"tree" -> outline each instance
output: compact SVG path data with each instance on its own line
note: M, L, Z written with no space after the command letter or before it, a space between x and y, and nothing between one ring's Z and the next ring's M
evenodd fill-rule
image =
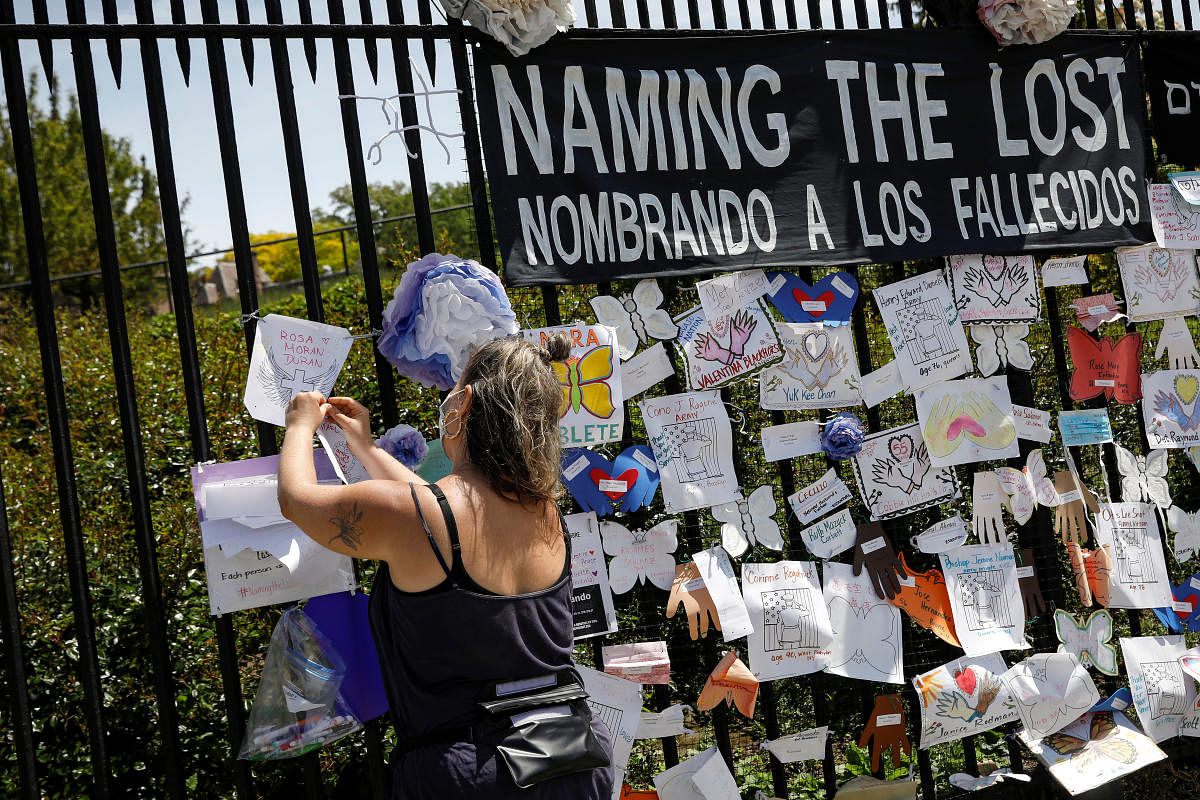
M37 75L31 79L27 102L41 204L47 260L51 276L67 275L97 270L100 265L78 103L71 94L62 110L56 80L50 78L48 104L40 103ZM103 143L119 264L125 265L160 259L165 256L156 174L134 154L130 140L103 132ZM29 266L24 237L8 108L0 106L0 282L17 282L29 279ZM121 274L126 297L148 304L163 294L161 268L125 271ZM98 303L103 292L99 276L57 281L54 290L85 310Z
M302 275L298 242L294 240L283 242L276 241L296 234L271 231L263 234L251 234L250 239L252 246L264 242L275 242L271 244L263 244L254 248L260 266L271 280L278 282L299 279ZM330 268L339 272L343 270L344 263L355 264L359 254L358 242L352 240L347 232L345 261L343 260L342 239L338 234L314 235L314 244L318 266ZM234 259L234 253L224 253L220 260L231 263Z

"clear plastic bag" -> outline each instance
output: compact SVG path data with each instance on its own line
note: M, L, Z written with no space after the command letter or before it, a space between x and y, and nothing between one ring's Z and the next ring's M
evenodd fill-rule
M239 754L240 759L265 760L295 757L356 731L363 726L338 693L345 674L345 665L336 651L299 607L293 607L284 611L273 632L260 683L250 714L246 732Z

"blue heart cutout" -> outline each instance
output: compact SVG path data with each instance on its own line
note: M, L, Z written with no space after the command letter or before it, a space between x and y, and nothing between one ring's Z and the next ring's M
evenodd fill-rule
M1154 615L1173 633L1200 632L1200 604L1197 604L1190 615L1182 619L1171 607L1153 608ZM1183 601L1192 595L1200 597L1200 592L1191 586L1191 578L1200 578L1200 573L1178 585L1172 584L1172 595L1174 600Z
M848 272L840 271L826 276L813 285L809 285L793 273L782 271L771 271L766 274L770 286L779 286L773 293L769 292L767 296L770 301L787 321L796 323L819 322L832 326L848 323L859 294L858 280ZM829 293L833 298L827 301L827 308L823 313L805 312L800 303L804 296L814 301ZM803 296L798 299L796 291Z
M562 463L562 482L584 512L595 511L600 517L613 513L613 498L601 491L592 476L592 470L600 470L607 477L620 476L633 469L637 474L636 480L620 498L619 511L628 512L649 505L659 485L660 477L656 464L652 469L646 463L655 464L652 452L646 445L633 445L620 453L611 462L601 454L581 448L574 448L563 451Z

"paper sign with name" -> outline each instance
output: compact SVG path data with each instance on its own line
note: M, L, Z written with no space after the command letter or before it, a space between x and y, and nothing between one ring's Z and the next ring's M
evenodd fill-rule
M1013 404L1011 408L1018 438L1041 443L1049 443L1054 435L1050 425L1050 412L1022 405Z
M347 329L316 322L273 314L258 319L244 397L244 404L252 417L281 427L285 425L285 411L293 396L305 392L318 392L328 397L354 341Z
M657 343L621 364L621 380L624 399L631 399L674 374L674 367L662 341Z
M1020 455L1007 380L1004 376L991 378L967 378L940 383L915 391L917 417L920 421L922 435L933 467L945 467L982 461L1012 458Z
M769 282L768 296L770 301L787 321L797 323L808 323L817 322L834 328L848 324L859 293L859 287L856 277L845 271L828 274L811 285L794 273L783 271L772 271L767 274Z
M1000 653L993 653L978 657L966 656L915 677L913 683L921 703L921 722L920 749L927 749L933 745L956 740L998 727L1019 718L1014 702L999 679L1007 668Z
M742 583L746 604L753 626L753 633L747 640L750 669L759 681L772 680L808 674L822 670L828 665L832 632L815 562L781 561L768 564L747 563L742 566Z
M1101 504L1095 531L1097 544L1107 550L1112 561L1109 606L1113 608L1156 608L1170 605L1173 601L1158 521L1151 504L1122 502Z
M1195 248L1200 246L1200 205L1193 205L1170 183L1164 184L1151 184L1149 188L1150 208L1152 223L1157 244L1163 248Z
M1043 653L1033 655L1010 668L1001 677L1002 682L1016 704L1017 711L1029 737L1040 738L1061 730L1091 708L1101 698L1093 680L1085 668L1072 653Z
M800 761L822 759L825 754L825 746L829 730L829 726L822 726L798 733L762 742L759 747L768 751L782 763L795 763Z
M1162 248L1154 245L1146 245L1139 247L1119 248L1116 252L1130 320L1139 322L1200 313L1200 280L1197 275L1194 253L1191 249Z
M905 387L895 360L876 370L861 377L860 392L864 406L872 408L904 391Z
M970 371L972 364L965 333L954 299L940 271L933 271L873 290L874 297L895 352L897 367L904 385L911 390L956 377Z
M693 554L693 559L716 608L724 641L729 642L749 635L754 630L735 572L728 555L719 545Z
M820 479L796 492L787 498L789 505L800 522L806 524L851 500L850 490L831 467Z
M317 429L316 434L321 443L322 448L329 457L338 476L346 484L351 484L370 479L370 475L363 464L351 453L347 439L339 426L326 418Z
M617 621L596 512L585 512L565 516L566 529L571 537L571 554L572 586L571 599L574 624L574 639L581 639L617 631Z
M1066 258L1049 258L1042 264L1042 276L1043 286L1048 288L1074 285L1087 284L1089 279L1086 269L1086 255Z
M1098 409L1065 410L1058 412L1058 427L1064 447L1100 444L1114 440L1107 408Z
M733 450L732 435L728 414L718 391L710 391L680 394L641 400L639 404L648 439L659 469L665 509L670 514L727 503L738 498L740 494L732 457Z
M768 283L765 273L759 268L718 276L711 279L697 282L696 288L705 317L710 320L716 320L732 315L768 292Z
M759 376L760 404L764 409L785 410L845 407L860 404L858 363L853 344L853 335L849 326L829 327L820 323L785 323L777 325L784 356L780 363L766 369Z
M665 641L655 641L603 646L602 657L604 672L636 683L665 685L670 682L671 666Z
M617 800L637 732L642 706L641 685L575 663L589 696L587 702L591 709L593 717L599 720L607 729L611 748L611 763L614 773L612 800Z
M813 454L820 452L820 423L814 420L764 427L760 432L765 458L768 462L773 462Z
M1141 375L1142 408L1147 438L1152 449L1165 448L1182 448L1200 444L1200 370L1162 370Z
M642 712L637 730L636 739L660 739L693 733L693 731L684 725L684 711L690 711L692 707L682 704L675 704L659 712Z
M913 423L869 435L864 440L863 449L851 460L860 494L871 515L872 520L888 519L954 499L960 492L953 468L933 469L919 424Z
M968 535L966 523L956 513L954 516L936 523L910 539L911 545L922 553L937 554L947 552L963 545Z
M1029 648L1024 636L1024 611L1012 546L1006 543L997 545L984 544L961 547L939 555L954 616L957 637L968 656L980 656L1003 650Z
M1036 322L1038 318L1040 310L1040 295L1037 284L1037 271L1033 256L956 255L947 257L947 267L951 277L951 287L963 325Z
M1185 716L1196 706L1195 680L1184 672L1180 659L1186 652L1184 636L1173 636L1121 638L1120 644L1138 717L1146 734L1158 742L1178 735Z
M715 320L708 319L701 307L696 307L675 319L679 329L677 343L684 360L688 388L692 390L705 390L723 386L756 373L766 367L782 360L783 351L773 323L760 301L756 300L733 313Z
M865 572L855 576L851 565L828 561L823 567L823 595L828 611L832 635L828 648L830 652L826 672L845 677L878 682L903 683L903 653L901 617L899 610L876 593L869 577Z
M816 522L801 531L801 538L809 552L815 556L824 560L831 558L853 547L856 537L857 529L849 509L842 510Z
M567 361L552 363L562 394L559 424L560 441L564 447L588 447L621 439L624 421L623 392L616 329L606 325L575 324L520 331L523 338L543 348L552 335L564 333L571 341L571 351Z

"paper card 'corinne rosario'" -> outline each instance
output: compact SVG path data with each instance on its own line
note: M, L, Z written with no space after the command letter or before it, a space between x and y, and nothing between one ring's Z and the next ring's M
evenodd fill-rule
M903 383L911 390L961 375L973 369L965 332L950 290L940 271L932 271L876 289L873 294L895 352L895 360Z
M1028 255L1010 256L976 255L952 255L946 258L947 268L951 276L951 286L963 324L1018 324L1038 321L1040 308L1040 296L1037 283L1037 269L1033 257Z
M960 492L953 468L933 468L918 423L913 423L866 436L862 449L853 459L854 474L864 503L870 511L872 520L889 519L956 498Z
M1165 753L1121 712L1107 711L1085 714L1061 731L1036 740L1023 731L1018 734L1025 745L1041 763L1045 764L1051 776L1072 795L1078 795L1109 783L1167 757Z
M1195 705L1196 692L1194 679L1184 672L1180 659L1186 652L1184 636L1173 636L1121 638L1120 643L1138 717L1146 734L1158 742L1178 735L1185 717Z
M859 391L860 375L849 326L830 327L819 323L785 323L778 324L779 337L783 348L783 362L766 369L759 376L761 407L771 410L786 410L820 408L838 408L861 404Z
M1107 551L1112 563L1109 606L1113 608L1158 608L1172 605L1173 599L1158 522L1152 505L1144 503L1122 503L1101 504L1095 531L1097 544Z
M1029 648L1024 636L1024 612L1012 546L1008 544L991 545L981 544L961 547L939 555L953 611L957 636L967 656L978 656L1002 650Z
M783 358L783 351L772 321L758 299L733 314L714 320L707 320L702 307L698 306L674 319L679 329L677 340L679 348L685 359L688 389L701 390L719 387L753 374Z
M922 435L930 456L932 467L944 467L990 460L1011 458L1020 455L1012 404L1006 378L1002 376L993 378L969 378L942 382L918 390L915 394L917 416L921 424Z
M1165 448L1182 448L1200 444L1200 370L1162 370L1141 375L1142 407L1147 438L1152 449Z
M913 683L921 703L921 724L920 749L927 749L933 745L956 740L994 728L1019 718L1014 702L998 677L1008 669L999 652L979 657L963 657L914 678Z
M1139 322L1200 313L1200 280L1197 275L1194 251L1187 249L1170 249L1149 245L1135 247L1117 248L1116 253L1126 300L1126 312L1131 321Z
M523 338L537 345L544 346L550 337L557 333L564 333L571 341L571 350L567 361L552 364L562 391L559 426L561 443L565 447L590 447L607 442L619 441L622 435L624 416L620 363L615 329L608 325L575 324L520 331Z
M295 394L316 391L328 397L354 341L347 329L306 320L270 314L258 320L243 403L253 418L279 426L285 426L285 410Z
M900 684L904 682L901 614L898 609L876 594L868 575L853 576L852 565L827 561L823 568L823 594L828 610L833 637L829 646L830 654L827 672L844 677Z
M829 662L829 645L833 636L815 562L780 561L772 563L745 563L742 568L742 588L744 598L754 629L747 639L750 669L758 680L763 681L809 674L825 668Z
M648 439L659 469L665 509L670 514L727 503L741 497L732 457L733 450L731 426L725 406L717 390L642 399L639 404Z

